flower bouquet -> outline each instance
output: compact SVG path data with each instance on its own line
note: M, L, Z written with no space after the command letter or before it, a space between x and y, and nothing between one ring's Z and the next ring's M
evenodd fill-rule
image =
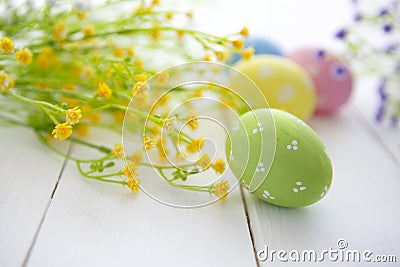
M235 33L225 36L218 36L186 27L194 15L190 12L163 8L159 1L132 1L114 0L90 6L87 1L48 1L40 6L31 1L16 3L10 0L1 3L0 32L0 99L1 103L0 118L2 124L17 125L31 129L42 143L52 151L73 161L83 177L107 183L123 185L136 193L141 185L141 169L147 167L157 172L167 184L179 189L213 194L219 199L226 196L230 187L228 181L223 179L203 185L186 183L201 172L210 171L220 176L227 167L224 159L201 152L206 142L196 131L199 127L198 105L184 102L183 109L171 111L171 107L188 99L197 98L210 93L228 105L235 100L222 89L209 84L176 87L173 94L160 94L156 97L149 89L150 80L160 87L168 83L172 74L167 71L159 72L162 68L174 64L198 60L220 62L227 60L230 53L238 52L246 59L252 57L252 48L243 49L243 36L249 35L246 27ZM91 136L99 131L108 131L114 133L134 136L136 144L128 146L134 150L128 152L120 140L116 139L113 145L95 141ZM68 142L96 151L96 156L88 158L73 155L60 149L60 142ZM144 155L149 153L158 159L150 162L144 159ZM178 124L185 126L185 131L177 129ZM185 160L191 155L197 155L189 161ZM170 157L178 163L171 164Z

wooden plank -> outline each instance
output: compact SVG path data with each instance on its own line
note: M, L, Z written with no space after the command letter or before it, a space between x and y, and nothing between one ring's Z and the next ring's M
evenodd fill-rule
M74 163L69 160L29 260L27 266L128 266L256 266L254 253L241 196L238 187L232 192L225 203L220 202L200 208L188 209L173 208L157 202L141 192L135 195L117 185L109 185L83 178L77 171ZM153 174L141 170L142 181L151 178ZM107 138L101 135L103 143L116 138ZM81 155L78 147L72 153Z
M21 266L27 254L42 220L42 217L49 204L50 198L58 179L64 159L62 157L56 156L45 147L36 139L35 135L25 128L19 127L0 127L0 139L1 155L0 168L1 170L0 179L0 266L10 267L17 266Z
M246 200L250 216L251 227L255 237L255 244L256 250L262 250L266 245L270 249L290 251L296 249L300 251L313 249L320 252L330 247L337 249L336 242L342 237L349 243L349 249L370 250L376 254L388 254L400 256L398 244L400 237L400 231L398 224L400 217L400 211L398 207L398 187L400 189L399 166L370 132L363 123L358 121L354 115L355 109L348 107L335 117L314 119L311 124L321 137L332 159L334 170L334 179L332 188L327 197L320 202L309 207L298 209L281 208L267 204L246 193ZM260 262L266 265L271 262ZM303 266L309 266L308 262Z

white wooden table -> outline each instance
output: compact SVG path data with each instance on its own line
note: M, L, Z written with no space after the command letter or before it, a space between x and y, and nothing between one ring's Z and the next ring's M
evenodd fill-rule
M377 125L373 120L373 113L377 105L374 84L367 82L358 85L349 104L336 117L312 119L311 124L321 137L332 158L334 170L334 180L332 188L327 197L320 202L310 207L298 209L279 208L260 201L236 187L226 202L195 209L177 209L160 204L144 194L133 195L119 187L86 180L80 176L72 163L51 153L37 141L33 133L21 128L0 128L0 266L10 267L19 266L41 267L52 266L269 266L290 265L279 261L265 262L257 260L256 253L267 246L271 250L317 250L336 248L338 239L346 239L349 249L374 251L374 255L397 255L397 263L388 263L389 266L399 266L400 258L400 130ZM303 6L292 1L265 1L265 14L258 8L253 18L248 11L243 10L244 21L257 32L261 33L260 23L265 21L267 33L290 48L305 42L331 45L330 37L335 27L340 27L340 21L332 10L340 10L347 5L347 1L309 1L303 1ZM292 21L275 13L284 14L283 7L302 8L303 12L286 10L286 16L302 13L309 20L298 20L295 25L304 30L303 35L297 37L298 31L291 31L279 21ZM316 17L324 18L327 24L326 29L307 29L308 22ZM233 2L227 9L234 16L239 15L240 3ZM282 34L279 39L278 25L282 26ZM242 20L237 17L231 21L236 24ZM335 262L338 266L350 265L343 262ZM210 11L208 19L212 20L214 12ZM203 16L206 11L201 9L198 16ZM250 6L257 1L245 1ZM274 28L268 22L277 23ZM321 39L315 38L317 31ZM331 262L327 261L320 264L326 265ZM299 263L306 266L310 263Z

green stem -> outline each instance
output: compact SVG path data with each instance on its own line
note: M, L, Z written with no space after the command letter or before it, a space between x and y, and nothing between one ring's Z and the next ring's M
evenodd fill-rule
M48 109L39 104L38 103L39 108L50 118L55 125L59 124L58 120L48 111Z
M120 171L116 173L106 174L105 175L93 176L89 175L85 172L82 169L79 161L76 162L76 163L78 171L80 172L80 174L87 178L92 179L98 180L104 182L119 184L125 185L127 183L124 181L117 180L105 179L106 178L118 176L122 176L120 175L124 174Z
M31 99L24 97L13 93L9 94L9 95L18 100L20 100L27 103L49 107L55 110L59 111L63 113L65 113L65 110L50 103L43 101Z
M71 91L64 90L50 89L42 90L38 91L38 89L33 87L29 87L25 85L27 85L27 83L18 81L20 82L15 83L18 85L23 85L27 87L17 87L16 89L19 91L23 91L34 92L38 93L39 92L42 94L48 94L50 95L59 94L67 96L74 97L78 99L85 100L89 100L92 98L83 95L82 93L79 93Z
M108 154L111 153L112 150L108 148L103 146L99 146L85 141L80 139L78 139L74 137L70 137L69 140L75 143L81 144L86 146L89 147L96 149L101 152Z
M200 192L207 192L211 193L213 188L213 185L209 186L193 186L177 184L175 183L171 180L167 178L162 169L157 169L157 170L162 177L166 182L172 186L177 187L183 189L195 191Z
M40 133L38 129L35 129L35 132L40 142L42 143L52 151L57 154L68 159L76 162L78 161L82 163L90 163L94 161L105 160L109 158L109 155L107 155L99 159L93 160L94 159L89 160L85 160L74 157L68 154L64 153L57 149L49 143L47 139Z
M157 169L179 169L177 168L184 169L189 167L193 167L197 165L196 163L183 165L171 166L166 166L156 165L148 163L142 163L143 166L156 168Z

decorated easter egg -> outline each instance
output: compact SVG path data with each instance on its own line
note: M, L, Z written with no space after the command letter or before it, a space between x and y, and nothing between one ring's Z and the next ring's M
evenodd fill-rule
M281 48L275 43L271 40L258 36L253 36L249 37L244 40L245 44L245 47L253 47L254 49L254 54L270 54L279 56L283 56L283 52ZM231 60L230 64L234 64L235 63L241 59L241 57L238 53L234 53Z
M316 98L316 93L310 76L296 63L288 59L282 57L270 55L258 55L247 61L240 61L234 67L241 72L249 77L260 89L271 107L287 111L304 120L308 119L315 112ZM239 95L243 95L247 94L246 87L239 85L241 81L232 76L231 83ZM266 107L256 103L253 107L258 108L262 108Z
M324 197L331 186L332 178L332 167L330 159L324 146L317 134L305 123L296 117L284 111L273 109L258 109L243 114L229 132L226 144L226 153L230 168L234 174L249 191L257 197L271 204L286 207L302 207L315 203Z
M312 78L317 94L317 106L316 110L317 114L331 114L337 111L346 101L350 97L353 82L351 73L349 68L335 56L323 49L314 47L303 47L295 50L288 54L288 58L296 62L306 70Z

